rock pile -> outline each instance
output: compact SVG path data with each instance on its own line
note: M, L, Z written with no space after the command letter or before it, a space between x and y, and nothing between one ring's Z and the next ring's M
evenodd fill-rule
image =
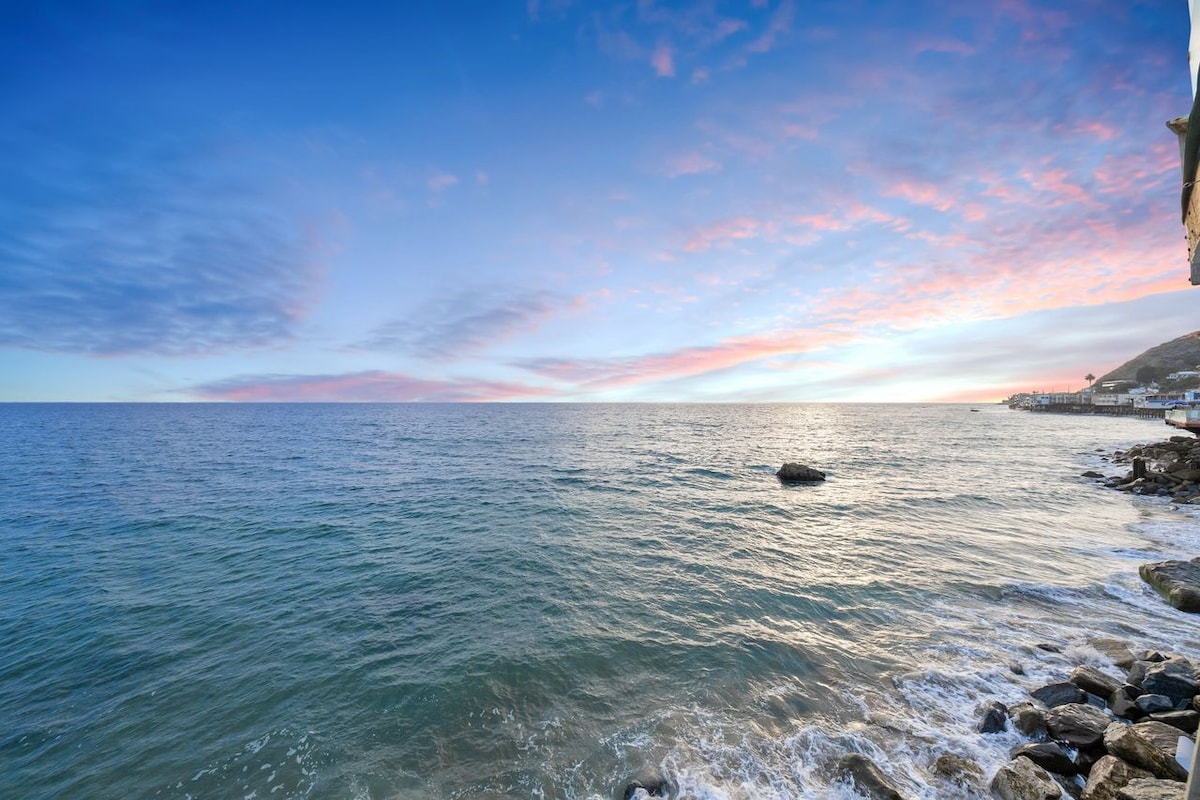
M1004 800L1052 800L1066 796L1088 800L1155 800L1159 798L1183 798L1187 772L1175 758L1179 736L1194 734L1200 721L1200 667L1183 657L1154 651L1131 653L1123 643L1108 639L1093 641L1095 648L1111 656L1115 665L1126 671L1123 681L1087 665L1077 667L1066 681L1033 690L1031 699L1004 709L1008 724L1031 739L1011 751L1012 760L997 772L991 783L992 794ZM982 733L997 732L997 708L1003 705L993 702L983 709L978 729Z
M1116 489L1142 495L1170 496L1175 502L1200 504L1200 439L1190 436L1173 436L1167 441L1136 446L1126 451L1117 451L1111 461L1118 464L1130 464L1133 469L1123 477L1107 479L1106 485ZM1088 472L1085 477L1105 478L1098 473Z

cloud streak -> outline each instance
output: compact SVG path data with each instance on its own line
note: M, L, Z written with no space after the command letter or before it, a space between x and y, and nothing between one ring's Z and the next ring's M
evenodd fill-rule
M207 400L246 402L490 402L539 398L551 394L551 390L522 384L474 379L429 379L396 372L372 370L352 373L316 375L246 375L194 386L191 390L195 396Z

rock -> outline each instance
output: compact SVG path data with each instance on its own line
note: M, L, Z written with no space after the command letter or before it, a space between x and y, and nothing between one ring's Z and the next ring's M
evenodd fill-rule
M1019 702L1009 707L1009 716L1015 728L1028 737L1035 738L1044 734L1046 727L1045 713L1031 702Z
M1153 778L1135 778L1118 791L1118 800L1184 800L1185 786L1181 783L1176 781Z
M896 788L871 760L862 754L852 753L842 757L837 766L837 773L842 779L851 781L857 792L873 800L903 800L902 796Z
M1174 710L1150 714L1147 719L1169 725L1185 733L1195 733L1200 725L1200 714L1193 710Z
M1082 473L1081 476L1087 478L1097 479L1101 479L1105 477L1105 476L1093 470L1089 470Z
M669 797L674 788L670 782L656 770L651 769L642 772L627 784L622 795L623 800L631 800L635 798L652 797Z
M1137 710L1143 715L1147 715L1167 711L1171 711L1175 709L1175 703L1170 697L1160 694L1142 694L1136 699L1134 704Z
M1069 678L1069 682L1088 692L1104 697L1109 697L1123 682L1109 676L1090 666L1080 665L1072 672Z
M1061 653L1062 649L1060 646L1049 643L1037 643L1035 647L1046 652L1053 653Z
M1054 742L1025 743L1010 751L1010 757L1014 759L1023 756L1050 772L1066 775L1074 775L1078 770L1076 764L1063 748Z
M1054 708L1062 705L1086 702L1086 696L1084 691L1074 684L1069 682L1050 684L1031 692L1032 697L1042 703L1048 708Z
M1092 706L1080 704L1069 704L1052 708L1046 715L1046 727L1050 736L1077 749L1090 749L1100 744L1112 720L1106 713Z
M1020 757L1001 767L997 772L990 785L992 793L1003 800L1058 800L1062 795L1062 790L1046 771L1025 757Z
M952 754L941 754L932 765L932 773L965 786L976 784L982 781L983 773L978 764L960 756Z
M1188 468L1177 470L1171 472L1170 475L1178 480L1194 482L1200 481L1200 469Z
M1139 719L1144 713L1137 707L1135 700L1142 695L1142 691L1133 685L1125 684L1112 693L1109 699L1109 707L1116 716L1128 719Z
M1104 732L1104 746L1111 755L1118 756L1132 765L1147 770L1157 777L1178 780L1186 780L1186 771L1175 759L1176 743L1181 732L1160 722L1138 722L1130 727L1116 721Z
M802 464L789 462L782 465L776 474L780 481L787 483L802 482L813 482L824 481L826 477L825 473Z
M1008 709L1002 702L992 701L987 706L976 728L977 732L985 734L1003 732L1006 728Z
M1200 612L1200 557L1189 561L1166 561L1144 564L1139 567L1139 574L1143 580L1149 584L1175 608L1187 612Z
M1181 660L1168 660L1153 665L1146 669L1141 685L1145 692L1164 695L1171 699L1172 703L1182 700L1189 700L1198 693L1199 687L1195 678L1194 671L1190 664Z
M1115 800L1120 789L1136 778L1152 777L1148 771L1134 766L1113 755L1106 755L1097 761L1090 772L1080 800Z
M1110 658L1115 666L1127 670L1131 667L1135 659L1132 653L1124 642L1111 638L1097 638L1090 642L1091 646L1099 652Z

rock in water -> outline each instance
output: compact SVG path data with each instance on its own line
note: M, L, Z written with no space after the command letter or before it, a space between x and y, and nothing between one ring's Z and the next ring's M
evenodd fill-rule
M825 473L805 465L794 462L789 462L782 465L776 474L780 481L787 483L808 482L817 482L826 480Z
M1090 666L1081 665L1074 670L1069 679L1071 683L1090 693L1107 698L1122 685L1122 681L1109 676Z
M1142 687L1146 693L1162 695L1174 702L1189 700L1197 694L1198 685L1190 664L1182 661L1169 660L1154 664L1146 670L1142 682Z
M1022 744L1010 752L1010 757L1015 758L1024 756L1048 771L1069 776L1078 772L1076 764L1062 747L1053 742L1039 742Z
M988 704L976 729L979 733L996 733L1005 731L1008 714L1008 708L1002 703L998 701L993 701Z
M1144 564L1139 567L1139 574L1143 580L1149 584L1175 608L1187 612L1200 612L1200 557L1189 561L1166 561Z
M1083 690L1073 683L1063 682L1044 686L1032 692L1031 696L1049 708L1070 704L1080 704L1086 702L1086 696Z
M1047 729L1051 737L1078 749L1088 749L1099 745L1103 740L1112 720L1106 713L1092 706L1077 704L1068 704L1051 709L1046 716Z
M852 753L842 757L838 764L837 771L842 778L851 780L856 790L872 800L904 800L896 788L870 759L861 754Z
M1025 757L1020 757L1001 767L993 779L991 785L992 794L1004 800L1058 800L1062 795L1062 789L1051 777L1049 773Z
M672 787L669 781L656 771L649 770L630 781L626 786L622 796L624 800L632 800L645 797L669 797Z

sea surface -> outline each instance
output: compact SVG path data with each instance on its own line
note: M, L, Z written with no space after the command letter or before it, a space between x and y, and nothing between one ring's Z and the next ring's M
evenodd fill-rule
M1084 663L1112 669L1088 642L1099 635L1200 657L1200 619L1171 610L1136 577L1139 563L1200 551L1200 517L1165 502L1101 489L1080 472L1124 473L1102 456L1171 432L1157 421L1030 414L995 406L909 405L53 405L0 405L0 797L32 798L615 798L632 777L659 772L686 798L850 798L833 769L845 752L867 753L912 798L986 797L986 787L953 787L930 770L936 756L952 752L978 761L987 781L1020 738L973 732L983 703L1012 700ZM824 484L784 487L773 473L795 459L827 471Z

